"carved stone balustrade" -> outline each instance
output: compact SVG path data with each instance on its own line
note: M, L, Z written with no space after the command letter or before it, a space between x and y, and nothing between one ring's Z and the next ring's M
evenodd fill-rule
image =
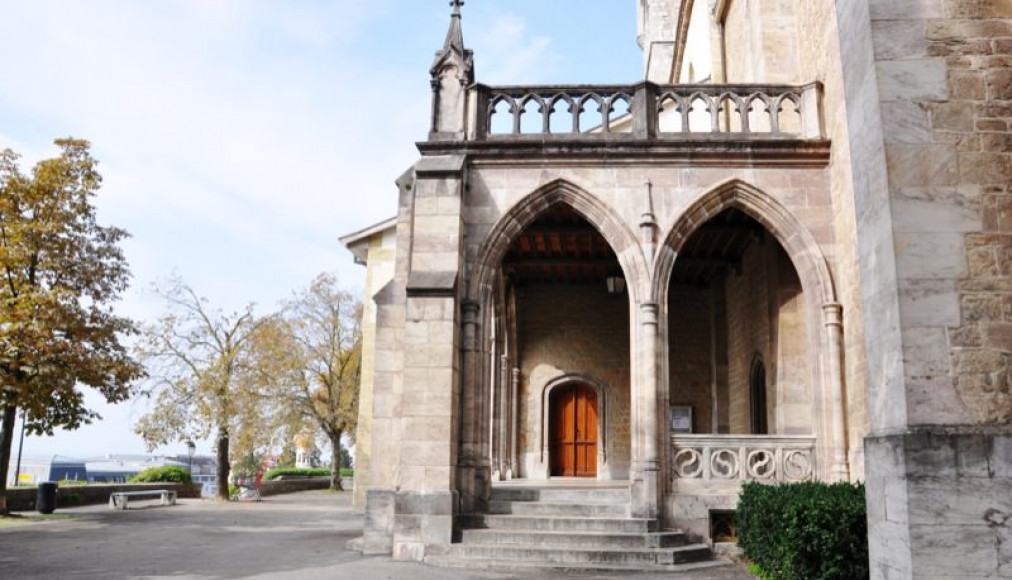
M820 140L824 138L821 104L822 86L818 82L799 86L776 85L659 85L648 83L626 86L562 85L536 87L522 86L494 87L478 84L470 90L470 120L469 141L488 141L536 139L620 140Z
M719 435L671 435L670 473L673 488L689 486L736 488L744 481L754 481L769 483L807 481L812 479L815 466L815 438L810 436Z

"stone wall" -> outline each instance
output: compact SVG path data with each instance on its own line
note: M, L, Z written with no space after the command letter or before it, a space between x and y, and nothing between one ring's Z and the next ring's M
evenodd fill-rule
M359 509L365 506L365 490L370 484L369 478L372 454L373 393L376 367L377 323L377 305L374 296L393 279L395 254L395 231L383 230L368 240L365 283L363 297L362 332L362 354L359 399L359 413L355 444L355 464L360 476L355 483L353 499L353 505Z
M775 432L776 403L775 364L775 346L772 342L768 264L766 260L767 248L753 243L742 256L740 275L731 274L726 281L726 301L728 310L729 340L730 429L732 434L752 434L751 414L750 378L753 362L759 356L766 368L766 398L767 422L770 432Z
M630 456L630 387L629 308L627 295L609 295L603 282L599 284L529 284L522 289L518 298L520 361L520 424L519 442L521 477L539 479L547 477L548 457L542 458L543 421L548 410L543 408L545 386L554 379L569 374L586 376L605 389L605 414L598 417L604 420L606 443L606 462L598 467L599 479L623 479L628 477Z
M713 307L712 289L683 285L673 285L669 290L669 405L690 405L693 410L693 433L714 433L713 414L714 407L713 378Z
M305 491L330 489L330 477L315 477L283 478L262 482L260 491L262 496L280 495ZM342 485L346 491L354 487L354 482L347 479L342 479Z
M798 78L798 52L795 13L795 7L790 0L727 0L724 4L727 11L724 23L724 34L726 61L726 83L804 83L812 80Z
M870 430L867 361L865 349L865 327L862 279L858 261L857 213L854 178L863 174L852 165L851 137L848 122L848 107L844 84L836 0L795 0L796 31L798 42L800 77L806 80L819 80L825 87L823 105L826 135L833 142L833 152L826 173L832 211L832 226L836 243L827 256L833 263L838 300L843 308L845 391L849 463L851 480L862 480L864 472L864 438Z
M99 484L63 486L57 488L57 509L82 505L87 505L107 503L111 493L120 492L169 489L177 491L177 497L186 498L201 498L201 484L155 483L148 484ZM38 490L34 487L28 488L11 488L7 490L7 506L12 511L30 511L35 510Z
M868 376L871 407L867 469L873 578L1009 575L1007 537L1007 506L1009 457L1003 452L978 453L977 449L1004 450L1012 404L1009 393L1010 343L1007 330L1008 272L1000 263L1009 246L1009 176L1012 172L1007 132L1010 109L1008 38L1012 35L1012 4L1005 0L874 0L836 4L853 167L863 178L855 181L858 241L866 314ZM964 502L970 488L977 503Z

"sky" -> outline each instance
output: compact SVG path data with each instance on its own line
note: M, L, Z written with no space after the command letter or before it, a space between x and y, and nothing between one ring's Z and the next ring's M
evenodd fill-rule
M57 153L52 139L68 136L89 140L105 181L96 201L100 223L125 228L133 235L123 246L133 274L133 284L116 309L142 323L157 318L163 307L150 291L153 284L177 275L226 312L253 302L265 314L322 271L336 272L344 287L359 292L365 275L337 238L393 216L396 208L394 180L419 157L414 143L427 137L430 101L428 68L445 37L450 11L447 0L0 0L0 146L22 153L22 170ZM636 0L467 0L462 12L465 44L474 51L477 81L488 84L632 83L642 79L642 55L636 43ZM141 398L111 407L91 392L86 400L104 419L74 432L25 439L24 456L66 455L80 457L147 451L132 425L148 408ZM184 444L157 449L160 453L186 453ZM197 453L212 454L210 443L202 442Z

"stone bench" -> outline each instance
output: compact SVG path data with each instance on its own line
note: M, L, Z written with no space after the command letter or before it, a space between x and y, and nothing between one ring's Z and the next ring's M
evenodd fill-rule
M176 505L177 492L173 490L151 490L120 492L114 492L109 495L109 507L114 509L118 508L124 510L128 508L130 498L155 497L160 497L161 505Z

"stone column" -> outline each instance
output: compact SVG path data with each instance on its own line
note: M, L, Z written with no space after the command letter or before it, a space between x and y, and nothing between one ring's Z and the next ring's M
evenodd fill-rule
M518 404L520 373L520 368L514 367L510 370L509 393L509 411L508 416L509 424L508 431L509 435L508 466L506 475L508 480L518 477L519 462L518 455Z
M485 452L484 439L485 422L481 420L484 415L484 406L487 402L483 396L485 379L482 375L482 360L483 350L479 345L479 304L465 301L462 305L462 330L463 336L461 353L462 381L460 396L460 409L458 417L460 437L457 484L461 502L461 508L464 513L480 513L485 511L487 502L487 487L489 483L488 462Z
M463 360L464 326L462 316L473 317L477 312L460 303L458 287L462 260L462 230L461 198L465 168L464 156L427 156L415 165L413 222L407 279L403 357L402 394L398 410L400 427L400 455L393 482L397 487L394 504L393 555L394 559L421 560L427 553L440 552L452 541L454 518L460 508L457 467L462 463L461 448L462 374L472 366Z
M824 405L828 407L823 415L829 422L828 428L823 431L829 434L830 438L825 447L829 452L828 477L830 481L846 481L850 478L847 460L847 444L844 405L843 348L844 338L842 320L842 305L838 303L823 304L823 320L826 333L826 351L824 355L825 379Z
M631 513L633 517L653 519L658 518L660 499L660 467L658 417L658 306L655 302L640 303L640 320L638 357L640 368L638 375L639 383L634 390L637 402L633 426L633 437L642 441L638 447L639 455L635 460L632 494Z

